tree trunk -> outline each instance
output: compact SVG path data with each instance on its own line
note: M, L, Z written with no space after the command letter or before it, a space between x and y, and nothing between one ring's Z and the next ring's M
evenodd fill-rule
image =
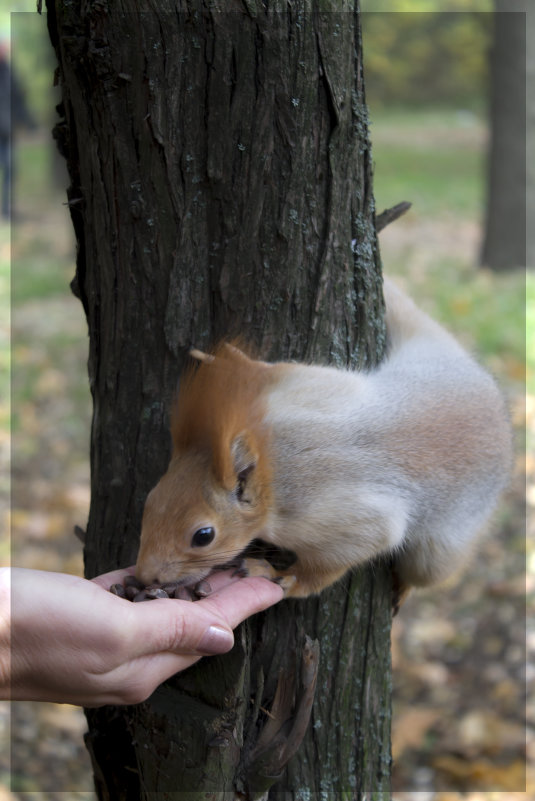
M64 116L55 133L67 158L71 182L68 197L79 247L74 289L85 307L90 335L89 373L94 405L91 447L92 499L84 553L88 577L135 561L145 496L166 468L170 453L168 409L189 346L202 347L238 332L267 358L318 359L361 368L373 366L382 356L385 339L362 70L358 7L348 0L335 11L314 12L304 0L267 12L259 0L232 3L232 12L223 13L198 3L154 4L151 13L141 13L133 0L116 5L96 0L69 2L48 0L48 24L60 65ZM147 799L231 799L237 791L248 798L270 790L270 798L305 798L314 792L360 799L365 793L388 791L390 763L390 577L387 564L359 571L313 599L286 601L240 626L232 653L207 659L162 685L147 702L134 707L88 710L87 744L92 755L99 798L117 801ZM321 653L312 717L296 758L285 765L302 738L313 687L317 642ZM281 730L263 710L274 704L286 722Z
M490 145L488 160L487 202L484 240L481 257L482 264L491 268L500 270L526 266L526 27L525 0L495 0L494 27L494 40L491 54Z

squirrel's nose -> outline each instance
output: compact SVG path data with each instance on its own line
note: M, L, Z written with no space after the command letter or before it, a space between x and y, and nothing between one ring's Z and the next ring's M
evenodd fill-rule
M157 562L157 560L149 556L140 558L136 564L136 577L145 585L156 583L161 583L161 564Z

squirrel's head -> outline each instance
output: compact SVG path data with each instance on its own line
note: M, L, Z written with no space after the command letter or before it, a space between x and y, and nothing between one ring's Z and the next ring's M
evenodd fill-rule
M199 368L184 378L172 420L173 454L167 471L147 497L143 518L140 547L137 563L137 575L145 583L179 580L189 584L206 576L213 568L231 561L260 533L266 521L270 503L270 468L268 454L269 432L263 424L261 396L269 373L269 365L250 359L234 347L224 346L212 357L206 357Z

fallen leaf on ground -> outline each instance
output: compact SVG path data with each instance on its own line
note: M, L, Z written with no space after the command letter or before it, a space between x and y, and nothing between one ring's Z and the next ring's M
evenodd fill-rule
M440 716L439 711L433 709L413 707L405 711L394 719L392 737L392 755L394 760L399 759L403 752L408 749L421 747L422 740L430 729Z
M468 786L482 788L492 791L504 790L514 792L524 792L526 788L526 764L518 758L505 765L498 765L486 759L470 760L452 755L443 755L433 759L433 767L447 776L451 780L462 783L464 787Z

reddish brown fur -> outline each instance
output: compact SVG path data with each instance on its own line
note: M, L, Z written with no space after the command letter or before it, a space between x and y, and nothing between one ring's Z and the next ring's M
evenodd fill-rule
M190 368L182 379L176 404L172 413L171 430L175 454L192 448L210 451L215 479L228 491L235 485L236 477L232 456L232 444L238 435L245 435L248 447L256 462L255 479L262 486L269 486L271 472L267 453L269 433L263 421L265 410L263 395L266 386L274 379L271 365L250 359L231 345L222 342L213 352L214 360Z

